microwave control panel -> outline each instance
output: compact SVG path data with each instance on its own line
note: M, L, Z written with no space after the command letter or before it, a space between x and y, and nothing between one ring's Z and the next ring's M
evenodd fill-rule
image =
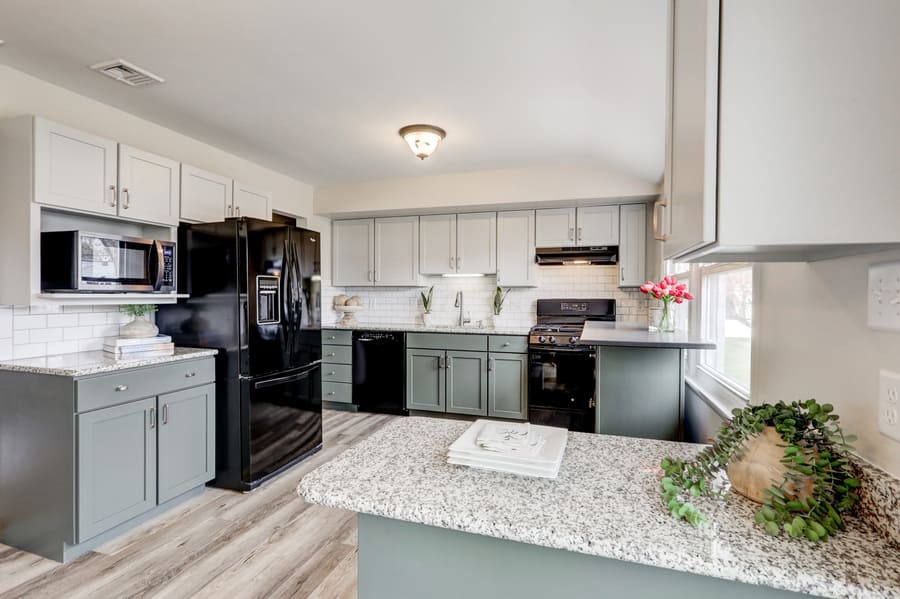
M163 261L162 287L167 287L175 290L175 247L172 245L162 245Z

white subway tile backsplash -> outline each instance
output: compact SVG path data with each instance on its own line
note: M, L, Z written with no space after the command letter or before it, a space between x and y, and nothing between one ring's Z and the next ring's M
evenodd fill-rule
M21 330L15 330L13 334L13 341L14 345L21 345L28 344L30 340L29 332L26 328Z
M102 338L106 337L117 336L119 333L119 325L115 324L111 325L97 325L92 327L92 337L98 337Z
M81 340L77 342L78 351L97 351L102 350L103 342L103 338L93 338Z
M31 329L29 332L29 340L31 344L61 341L63 340L63 328L44 328L42 329Z
M107 324L107 314L104 312L92 312L90 313L82 313L78 315L78 322L79 326L103 325Z
M13 326L14 330L44 328L47 326L47 315L29 315L16 313L14 316Z
M65 313L66 314L51 314L47 316L47 327L73 327L78 325L78 315Z
M8 360L12 358L13 354L13 348L12 339L0 339L0 360Z
M13 359L40 357L46 355L47 355L47 343L36 343L30 344L16 345L13 346Z
M0 307L0 339L10 339L13 334L13 310L9 307Z
M93 336L93 326L77 326L75 327L68 327L63 329L63 340L77 340L89 338Z

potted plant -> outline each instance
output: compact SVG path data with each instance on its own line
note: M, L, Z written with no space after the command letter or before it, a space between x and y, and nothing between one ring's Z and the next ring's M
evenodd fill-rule
M640 291L663 302L660 312L654 316L651 308L649 320L651 328L655 327L664 332L671 332L675 330L674 310L673 303L680 304L686 301L695 299L694 295L688 292L686 283L680 283L676 277L667 276L657 283L648 281L640 287Z
M149 316L158 310L157 306L150 304L135 304L121 306L120 310L124 313L132 316L132 321L120 328L120 336L130 338L146 338L158 335L158 327L149 320Z
M511 289L507 288L505 293L500 286L497 286L494 292L492 301L493 315L493 324L496 329L501 323L501 314L504 303Z
M844 528L843 515L859 501L858 489L860 482L853 474L849 453L855 435L845 435L830 404L821 404L812 399L801 402L756 405L734 410L732 420L720 428L713 443L691 460L662 459L661 465L664 474L661 480L661 491L667 507L675 519L683 519L696 526L704 525L708 518L688 500L703 496L722 497L728 489L715 479L726 468L733 488L744 496L762 503L755 516L756 522L769 534L775 536L785 533L794 538L804 537L812 541L824 540Z
M433 294L434 286L431 286L426 293L421 291L420 294L424 310L423 317L423 324L427 327L431 326L431 322L432 318L431 311L433 303Z

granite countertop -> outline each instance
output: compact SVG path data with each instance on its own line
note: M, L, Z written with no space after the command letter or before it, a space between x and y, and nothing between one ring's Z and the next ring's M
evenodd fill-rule
M686 458L700 450L700 445L570 432L568 446L557 480L522 477L446 464L446 448L467 429L471 423L409 416L395 421L303 478L297 492L309 502L383 517L730 580L834 598L900 597L900 551L863 519L849 519L847 530L822 544L767 535L754 523L755 504L733 493L724 500L701 499L695 502L710 517L710 527L698 529L670 517L658 489L658 464L663 456Z
M132 360L116 360L104 351L92 351L4 361L0 361L0 370L28 373L75 377L91 375L191 359L215 355L219 352L214 349L201 349L177 347L174 355Z
M715 349L716 345L711 342L691 336L687 332L677 331L673 333L651 332L646 325L618 322L617 323L589 321L585 325L581 334L579 344L597 346L639 347L662 348L691 349Z
M349 326L338 324L322 325L322 330L352 330L375 331L392 331L426 333L451 333L474 334L515 335L528 335L531 326L505 326L501 328L469 326L460 327L455 325L441 326L427 326L419 324L380 324L360 323L359 325Z

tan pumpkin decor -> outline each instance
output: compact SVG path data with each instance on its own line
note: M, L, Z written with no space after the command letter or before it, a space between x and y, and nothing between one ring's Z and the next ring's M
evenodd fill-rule
M727 468L727 475L735 491L757 503L764 503L766 496L764 490L780 483L785 477L788 469L781 461L784 457L784 452L786 444L773 426L768 426L759 434L747 440L739 458L731 461ZM803 484L798 490L793 483L788 483L787 488L792 499L807 499L812 495L813 481L808 478L797 480Z

